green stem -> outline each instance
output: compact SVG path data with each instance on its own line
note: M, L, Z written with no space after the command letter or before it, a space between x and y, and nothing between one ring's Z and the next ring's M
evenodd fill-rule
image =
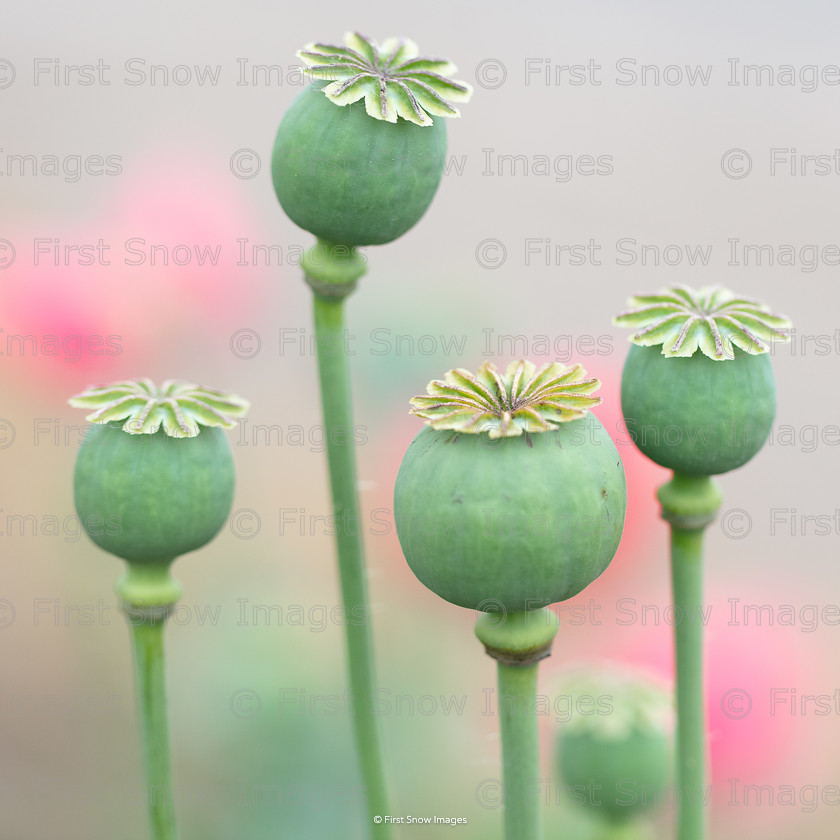
M540 840L543 832L540 802L540 764L536 708L537 664L516 667L498 662L498 697L501 737L503 790L504 794L504 835L507 840Z
M676 742L676 770L678 801L678 840L704 840L706 824L706 736L703 664L703 623L700 619L703 608L703 537L705 527L713 521L721 501L720 492L708 476L685 476L675 473L672 481L662 486L658 492L663 517L671 525L671 557L673 602L676 613L682 618L675 625L677 733Z
M679 797L678 838L682 840L702 840L705 834L705 807L703 797L706 782L705 755L706 751L703 664L703 625L699 619L703 603L703 586L702 529L684 530L672 526L671 537L672 580L674 606L681 618L675 625L677 725L676 751L677 757L677 778Z
M355 453L351 441L352 413L347 344L344 325L344 297L335 295L327 296L316 292L314 296L314 314L320 384L333 506L337 524L336 540L342 597L347 616L363 616L365 620L346 622L346 641L354 726L363 780L366 787L369 823L374 836L387 839L393 833L386 823L374 824L374 817L391 814L388 805L379 721L374 707L376 687L367 587L357 493Z
M156 840L175 840L176 836L170 765L168 723L167 719L163 635L166 614L152 608L148 610L133 609L128 615L133 637L135 657L136 681L141 720L141 736L144 746L145 769L152 838Z
M537 671L539 661L549 655L552 642L558 628L557 616L546 608L536 610L503 614L482 614L477 620L475 632L488 654L498 660L498 701L501 736L505 839L510 840L540 840L543 832L542 811L540 805L540 770L537 711L536 706Z

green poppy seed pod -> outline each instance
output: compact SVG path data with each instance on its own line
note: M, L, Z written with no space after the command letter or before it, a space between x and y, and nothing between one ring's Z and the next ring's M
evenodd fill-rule
M170 380L159 389L146 379L92 388L70 399L72 406L97 409L87 418L93 423L80 446L74 473L74 495L77 512L90 538L103 549L137 566L168 566L177 556L203 547L219 532L230 512L234 487L233 455L221 429L235 426L234 417L243 415L249 405L238 397Z
M723 365L699 353L689 358L666 358L657 348L632 346L623 369L621 393L622 411L628 432L639 449L657 464L687 475L718 475L734 469L749 461L763 446L771 430L776 410L776 390L769 355L753 356L736 349L733 359Z
M163 430L151 435L133 436L126 434L117 423L104 426L92 426L83 440L74 471L74 491L76 507L82 522L94 524L86 529L94 542L107 551L127 560L143 563L161 562L202 547L218 533L230 511L234 486L234 470L231 450L220 429L208 429L193 439L170 438Z
M634 296L630 302L635 308L618 316L613 323L637 328L622 374L621 401L627 432L640 450L654 462L687 476L709 476L725 473L746 463L760 450L770 433L776 410L776 392L767 342L790 340L782 331L790 326L788 319L770 314L765 305L717 287L696 291L679 285L655 294Z
M456 69L449 61L420 57L415 43L404 39L389 39L381 47L370 39L352 32L345 36L346 48L314 43L297 53L310 67L304 72L317 81L298 95L281 121L272 151L272 180L279 202L292 221L325 242L345 246L377 245L393 241L416 224L428 208L443 176L446 148L446 129L443 119L433 120L431 115L452 117L460 115L450 101L466 101L472 93L469 86L445 77Z
M557 763L563 787L576 792L587 791L588 795L575 797L583 806L612 822L625 822L666 802L671 773L673 716L670 695L664 688L645 676L612 670L583 672L567 678L558 690L564 701L561 707L571 710L569 717L559 725Z
M601 400L589 395L601 384L577 366L569 368L555 362L538 369L529 362L514 362L502 377L491 363L484 363L475 376L464 370L448 371L445 382L430 382L428 396L413 398L414 412L430 423L415 437L402 462L395 485L394 510L397 533L408 564L420 581L445 600L466 608L510 613L536 609L574 596L604 572L619 546L626 509L626 483L618 452L600 422L585 410Z

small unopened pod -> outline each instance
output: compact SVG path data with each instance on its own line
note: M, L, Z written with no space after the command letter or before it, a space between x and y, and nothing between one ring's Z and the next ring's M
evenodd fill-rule
M590 814L614 823L626 823L645 813L668 804L671 792L674 716L670 692L654 678L642 673L612 666L582 669L565 675L558 686L553 707L557 715L557 768L561 777L558 787L568 790L575 801L586 807Z
M91 539L103 549L136 565L168 564L179 555L201 548L218 533L230 513L234 489L234 466L231 450L222 430L235 426L235 418L245 414L249 403L236 396L182 382L168 380L158 389L151 381L144 379L92 387L70 399L70 405L95 410L86 418L93 424L82 441L74 470L74 493L77 512Z
M709 476L725 473L746 463L762 448L770 432L776 411L776 388L768 351L771 342L790 340L785 331L791 324L786 318L770 313L767 305L716 286L695 290L681 285L654 294L633 296L629 302L633 308L615 317L614 323L636 329L622 375L621 400L627 434L647 457L660 465L689 476Z
M564 676L559 682L554 707L557 712L557 767L560 772L561 784L579 804L586 806L590 813L614 822L624 822L669 803L674 722L671 693L654 677L624 668L605 666L579 669Z
M394 502L395 525L405 558L419 580L443 599L462 607L490 612L514 612L533 610L573 597L603 573L619 548L626 509L626 485L623 467L616 448L603 426L587 409L601 401L591 394L601 383L586 376L581 366L566 367L559 363L537 366L521 360L510 364L503 375L490 363L484 363L475 375L463 369L448 371L445 380L429 383L428 395L413 398L414 413L428 421L406 451L396 480Z
M443 118L460 116L453 102L467 102L472 92L469 85L447 78L457 68L447 60L422 56L414 43L407 39L390 38L381 45L357 33L347 33L344 47L312 42L296 55L310 67L304 71L315 81L296 98L280 122L272 153L272 181L280 204L293 222L326 242L344 246L380 245L398 238L418 222L433 200L445 168L446 128Z

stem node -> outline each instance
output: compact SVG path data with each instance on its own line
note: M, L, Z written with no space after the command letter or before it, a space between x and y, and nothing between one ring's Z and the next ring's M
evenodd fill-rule
M305 252L302 261L305 280L316 295L329 299L344 298L354 291L358 281L367 271L366 257L351 246L334 244L318 238L317 244Z
M556 614L547 608L510 613L500 616L495 613L484 613L476 620L475 633L478 639L484 644L486 653L504 665L513 667L530 665L550 656L552 642L557 632L559 624Z
M658 489L657 496L662 506L661 517L673 527L682 530L692 530L703 529L716 519L722 500L722 494L717 484L708 476L689 476L675 472L671 481L667 482Z

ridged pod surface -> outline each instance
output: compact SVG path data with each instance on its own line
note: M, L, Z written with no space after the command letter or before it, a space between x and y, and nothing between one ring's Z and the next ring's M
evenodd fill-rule
M573 791L597 791L600 812L611 820L623 820L662 804L666 796L672 761L671 739L664 733L634 730L620 738L601 738L591 732L564 732L560 738L559 761L563 784Z
M272 180L277 197L286 214L299 226L327 242L352 246L378 245L393 241L416 224L430 205L442 177L446 151L446 128L444 119L435 120L433 125L423 126L401 119L393 123L370 118L362 101L336 106L323 94L324 82L316 82L300 93L283 117L276 136L272 156Z
M663 356L660 348L632 345L628 354L622 376L621 403L628 434L643 453L657 464L687 475L718 475L734 469L749 461L761 448L769 435L776 412L776 390L769 354L753 355L735 349L734 358L721 362L699 353L685 358Z
M205 428L194 438L172 438L162 429L153 434L131 435L122 430L120 422L91 426L80 447L74 473L74 487L76 510L90 538L105 550L129 561L152 564L172 561L174 557L201 548L219 532L230 513L234 489L234 463L229 445L221 428Z
M625 475L616 447L593 414L548 431L493 439L484 434L464 434L424 427L408 448L395 483L394 510L397 533L408 564L420 581L442 598L464 608L513 612L534 609L573 597L604 572L619 546L626 509Z

